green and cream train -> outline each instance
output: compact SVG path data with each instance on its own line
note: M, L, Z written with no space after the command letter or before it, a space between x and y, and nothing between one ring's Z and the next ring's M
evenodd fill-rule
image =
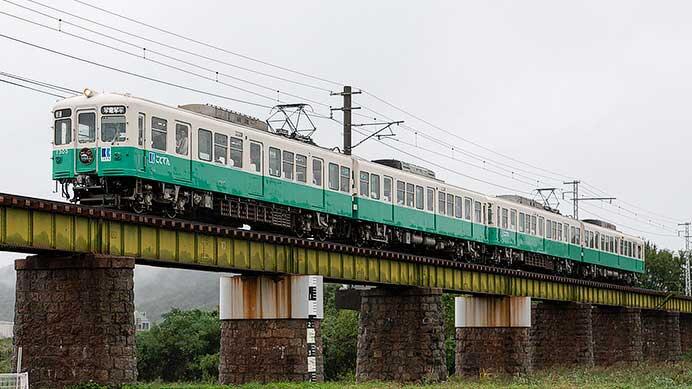
M82 204L131 210L138 213L157 213L170 217L211 218L217 222L247 224L256 229L271 228L314 239L344 241L381 248L426 253L459 260L516 268L536 268L553 273L588 278L633 280L635 275L644 271L644 240L621 233L605 222L574 220L519 196L489 196L440 181L431 170L396 160L369 161L320 147L308 141L269 131L265 122L213 106L199 105L172 107L124 94L98 94L86 89L84 95L59 101L53 110L53 179L60 183L64 197Z

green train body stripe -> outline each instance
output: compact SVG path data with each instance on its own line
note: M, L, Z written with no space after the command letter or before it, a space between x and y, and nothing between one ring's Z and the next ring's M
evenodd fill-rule
M478 224L464 219L449 217L367 198L353 197L347 193L324 190L313 186L249 172L209 162L196 161L157 151L147 151L134 147L113 146L109 148L91 148L95 160L86 165L78 160L78 149L53 150L53 180L74 178L78 174L91 174L96 173L100 176L129 176L187 186L197 189L256 199L365 221L376 222L392 226L536 253L643 274L645 267L644 261L563 242L559 242L514 231Z

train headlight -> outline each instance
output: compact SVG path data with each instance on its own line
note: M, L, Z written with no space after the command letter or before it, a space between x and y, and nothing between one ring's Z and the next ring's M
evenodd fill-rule
M95 94L96 93L92 90L88 88L85 88L83 91L84 96L88 98L90 98L94 96Z
M82 150L81 148L79 155L79 159L82 163L86 164L90 164L93 160L94 159L93 154L91 149L87 148L83 148Z

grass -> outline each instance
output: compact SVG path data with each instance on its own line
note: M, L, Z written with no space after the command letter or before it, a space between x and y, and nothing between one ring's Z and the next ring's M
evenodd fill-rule
M11 371L12 346L12 339L0 339L0 373L6 373Z
M510 377L502 377L486 376L476 379L452 377L449 381L439 384L404 385L375 382L357 385L353 382L330 382L322 384L294 383L281 383L264 385L256 384L243 385L235 388L250 389L363 389L435 388L444 389L452 388L469 389L494 389L498 388L523 389L545 388L554 389L592 388L601 389L611 388L615 389L664 388L692 388L692 353L679 363L643 363L636 366L624 365L605 368L564 368L538 372L526 376ZM196 384L173 384L152 383L127 386L124 388L131 389L212 389L231 388L227 386Z

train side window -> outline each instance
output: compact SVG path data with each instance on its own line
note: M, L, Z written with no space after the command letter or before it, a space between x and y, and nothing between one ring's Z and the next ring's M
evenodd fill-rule
M576 235L575 228L574 226L570 226L570 243L574 244L575 242Z
M349 167L341 166L340 171L341 172L340 179L340 190L343 192L349 193L351 189L350 181L351 177L351 171Z
M214 162L225 165L227 164L228 152L228 136L224 134L214 133Z
M370 197L374 199L379 200L380 198L380 176L376 174L371 174L370 179Z
M562 241L563 237L563 233L562 228L563 230L562 224L558 222L554 222L553 225L554 228L556 228L556 234L553 235L556 241Z
M95 141L96 127L96 114L93 112L86 112L78 114L78 137L79 143L86 143Z
M550 220L546 220L546 238L548 239L552 239L553 235L552 230L552 221Z
M229 161L231 166L238 168L243 168L243 139L235 137L230 137L230 150Z
M67 118L68 119L60 119L55 121L54 134L54 145L63 145L71 143L71 135L72 131L71 126L71 119Z
M338 165L333 163L329 163L328 170L328 183L329 189L337 191L339 190L339 167Z
M425 196L424 188L421 186L416 186L415 191L415 196L416 208L420 210L424 210Z
M435 192L436 191L432 188L428 187L427 190L427 200L426 198L427 204L427 211L434 212Z
M519 232L524 232L525 220L525 214L522 212L520 212L519 215Z
M414 184L408 183L406 185L406 206L413 208L415 206L414 189Z
M189 146L189 126L185 124L180 123L176 123L176 154L187 156L189 149L188 144Z
M199 128L198 131L198 159L205 161L212 161L212 132L207 130ZM153 126L152 128L152 136L154 133Z
M502 218L501 222L502 222L501 226L503 229L507 229L508 227L508 211L506 208L502 208Z
M576 235L575 240L575 244L580 245L581 243L581 231L579 227L578 227L576 228L575 229Z
M466 197L465 199L464 197L464 218L467 220L471 220L471 208L472 202L471 198Z
M455 200L454 214L456 218L462 218L463 201L462 197L457 196L456 195Z
M154 149L162 151L166 151L167 147L167 120L156 117L152 117L151 124L152 143L151 145L152 149ZM209 151L208 153L210 162L211 158L211 133L209 133Z
M537 218L534 214L532 217L531 215L531 233L532 235L536 235L537 233Z
M144 145L145 135L145 127L146 119L145 114L139 112L138 117L138 143L139 147Z
M294 166L295 162L294 157L294 153L287 151L283 151L282 159L283 163L282 167L283 171L284 178L289 180L293 180L294 172Z
M269 151L269 175L276 177L281 177L281 151L278 149L270 146Z
M256 172L261 172L262 158L262 147L260 143L250 142L250 168Z
M529 234L531 233L531 216L528 214L526 214L525 227L525 232Z
M312 173L313 177L312 181L314 185L321 187L323 186L323 164L322 160L313 157L312 162Z
M474 209L475 207L474 213L475 219L473 220L477 223L481 223L483 221L481 220L482 214L482 207L481 202L477 201L474 204Z
M392 178L387 176L384 176L383 181L383 199L387 202L392 202Z
M538 235L542 237L544 237L545 229L545 221L544 217L540 216L538 218Z
M491 225L494 223L493 212L492 207L490 206L487 211L487 216L488 224Z
M406 186L405 182L397 180L396 189L396 196L397 204L402 205L406 204L405 203L405 186Z
M370 180L369 173L365 172L366 171L361 171L360 174L360 183L359 181L360 189L360 195L365 197L369 197L369 182Z
M446 196L444 192L440 191L438 193L438 211L440 215L445 215L446 207Z
M511 230L516 231L517 213L517 211L513 209L512 209L510 213L510 224Z
M307 157L300 154L296 154L296 180L303 183L307 183Z
M454 196L451 194L447 194L447 200L446 204L447 208L447 215L450 217L454 217Z

